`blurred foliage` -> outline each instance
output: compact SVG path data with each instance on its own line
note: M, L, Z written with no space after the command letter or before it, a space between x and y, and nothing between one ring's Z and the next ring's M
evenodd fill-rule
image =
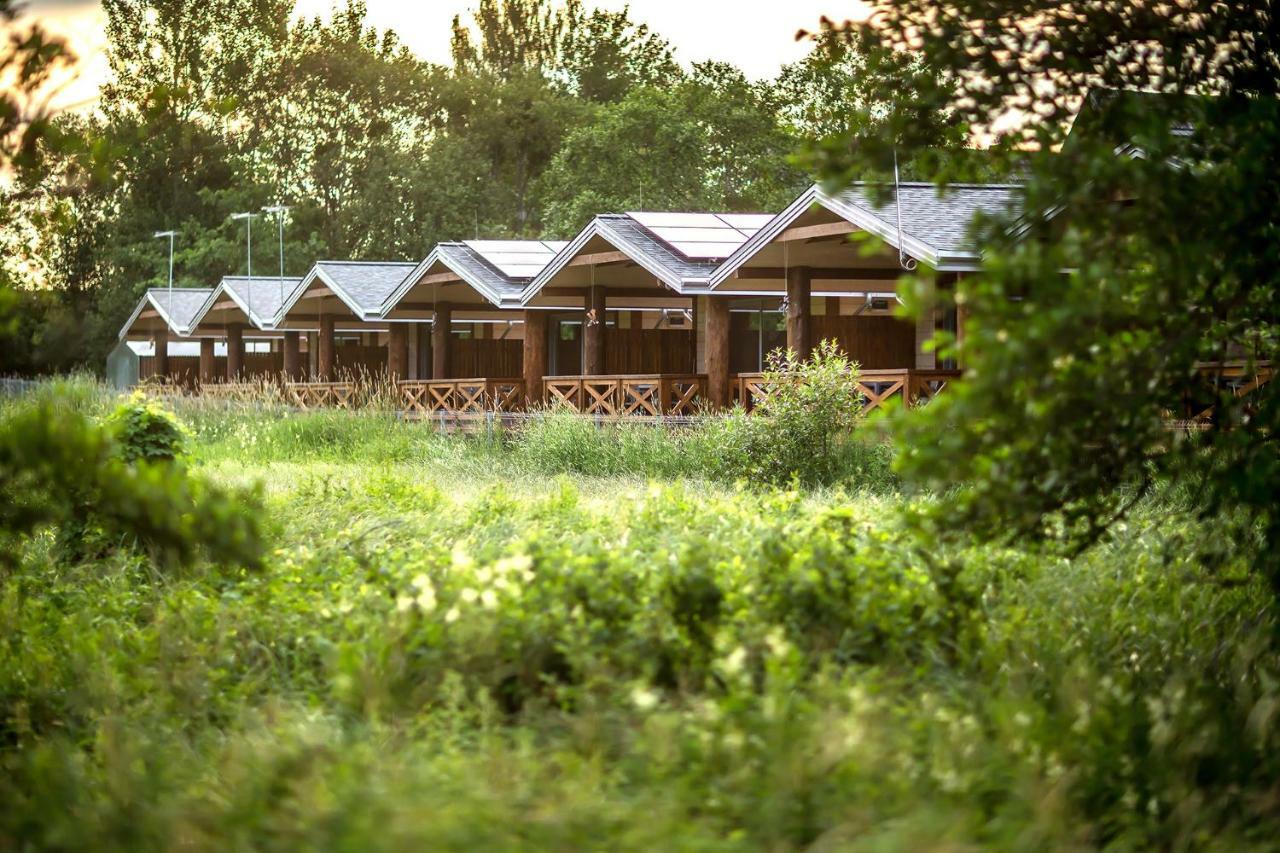
M1007 542L1045 540L1082 548L1122 521L1143 496L1163 484L1185 485L1200 496L1190 511L1234 531L1228 547L1188 539L1184 546L1209 563L1228 565L1242 552L1252 554L1253 566L1280 593L1280 505L1274 500L1280 476L1280 384L1238 394L1232 382L1208 383L1196 368L1201 363L1242 362L1246 389L1254 368L1280 357L1280 244L1274 239L1280 121L1273 4L1189 2L1170 6L1093 3L1055 9L1036 3L906 1L878 5L873 26L850 25L845 37L859 53L893 53L908 44L927 63L948 73L921 103L935 103L974 129L999 134L988 156L1024 170L1020 208L980 223L975 236L984 248L983 270L937 292L924 278L909 284L903 295L916 313L952 303L967 315L963 342L944 339L940 354L961 360L968 379L898 426L899 467L910 480L939 489L962 487L933 513L936 533L970 530ZM875 165L875 150L838 137L823 143L827 175L836 185ZM929 132L930 120L910 107L886 127L882 147ZM1207 429L1187 435L1170 430L1168 420L1211 410ZM887 97L895 86L891 76L880 91Z
M256 568L262 556L260 507L254 493L223 490L164 457L164 449L173 450L172 442L159 442L153 430L158 422L171 426L173 421L154 407L132 404L130 408L145 412L141 419L126 417L109 426L100 425L56 394L5 404L0 411L0 489L6 497L0 512L0 561L12 569L33 537L52 530L67 557L88 557L116 547L141 548L163 568L190 564L202 557L230 567ZM144 419L147 429L130 430Z
M1270 595L1256 580L1225 588L1177 546L1185 538L1219 539L1225 533L1177 511L1197 498L1181 490L1153 494L1109 540L1070 560L992 546L921 543L895 519L905 499L638 483L635 479L556 481L503 468L492 455L461 474L469 488L457 489L435 446L374 471L364 461L289 463L266 452L248 457L230 434L205 435L217 421L183 408L204 464L233 476L271 476L269 558L263 570L233 579L210 569L156 578L135 553L73 566L33 541L0 591L0 799L0 843L7 847L188 848L656 848L678 843L703 849L1170 848L1266 848L1276 835L1277 656L1267 640L1276 623ZM232 411L247 435L283 429Z

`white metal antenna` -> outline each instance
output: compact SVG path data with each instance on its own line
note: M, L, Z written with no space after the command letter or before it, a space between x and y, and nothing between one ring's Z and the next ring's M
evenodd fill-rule
M278 221L279 245L279 291L280 309L283 308L285 298L284 293L284 265L283 242L283 229L285 214L291 209L288 205L275 205L262 208L265 212L277 215Z
M253 313L253 282L251 260L252 256L251 247L251 222L258 215L250 212L232 213L230 219L235 220L244 220L246 224L246 260L248 281L246 287L247 291L248 309L251 321Z

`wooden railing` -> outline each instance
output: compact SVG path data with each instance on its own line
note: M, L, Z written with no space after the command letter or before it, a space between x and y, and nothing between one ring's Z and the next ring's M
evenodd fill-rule
M267 381L257 382L210 382L202 383L199 387L199 392L202 397L238 403L259 401L275 393L276 386Z
M696 413L706 394L706 376L693 374L653 374L649 375L581 376L557 376L544 378L544 396L547 403L567 406L584 414L618 417L692 416Z
M523 379L495 379L478 378L428 381L403 381L399 383L401 403L406 414L421 417L440 413L455 414L482 414L490 412L512 412L523 408L525 403L525 385Z
M360 407L363 401L360 384L353 382L305 382L303 383L285 383L282 388L285 402L303 409L331 408L352 409Z
M961 372L952 370L930 370L895 369L860 371L855 383L864 401L864 411L873 411L892 399L904 399L909 406L925 404L944 390L948 384L961 376ZM737 374L732 381L733 399L749 411L769 392L770 384L761 373Z

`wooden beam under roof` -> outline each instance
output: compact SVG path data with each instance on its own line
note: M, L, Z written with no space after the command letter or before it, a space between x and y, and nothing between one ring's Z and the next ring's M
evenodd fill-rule
M858 230L853 224L843 221L839 222L789 228L776 237L774 242L788 242L836 236L845 236Z
M630 257L626 253L619 251L604 252L579 255L570 260L567 266L603 265L631 261Z
M605 291L609 296L624 297L648 297L668 295L679 296L676 292L665 286L643 287L612 287L606 284L597 284L597 287ZM590 286L572 287L554 287L548 286L541 289L540 294L550 296L575 296L585 298L590 290Z
M894 281L906 273L897 268L867 268L859 269L837 268L810 268L812 279L846 281L862 280L871 281ZM742 267L733 274L735 278L747 280L762 279L785 279L787 271L781 267Z

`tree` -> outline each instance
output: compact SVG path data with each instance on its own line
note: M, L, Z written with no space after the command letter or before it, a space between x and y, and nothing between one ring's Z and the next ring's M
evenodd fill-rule
M982 223L983 269L937 297L964 307L969 316L963 341L946 347L969 367L966 381L925 409L899 422L899 465L914 480L940 488L962 486L956 498L940 504L934 522L1001 538L1029 537L1083 547L1107 532L1143 496L1160 487L1176 486L1195 496L1192 512L1217 519L1228 532L1215 550L1206 542L1185 543L1220 561L1235 556L1264 575L1280 595L1280 451L1280 386L1273 382L1244 395L1204 384L1196 365L1236 358L1253 365L1280 357L1280 248L1273 231L1280 190L1280 68L1275 61L1279 42L1271 3L1193 1L1172 5L1090 2L1059 7L988 0L908 1L879 5L873 26L849 28L849 39L861 50L902 50L909 44L950 75L935 91L966 124L1003 133L991 153L1025 168L1023 211ZM1209 429L1183 437L1169 430L1167 418L1189 399L1214 412ZM869 165L861 150L846 146L828 162L828 175L841 179ZM1068 134L1069 120L1090 91L1095 93L1079 127ZM832 152L849 139L838 138L825 147ZM1108 97L1107 91L1151 93Z

